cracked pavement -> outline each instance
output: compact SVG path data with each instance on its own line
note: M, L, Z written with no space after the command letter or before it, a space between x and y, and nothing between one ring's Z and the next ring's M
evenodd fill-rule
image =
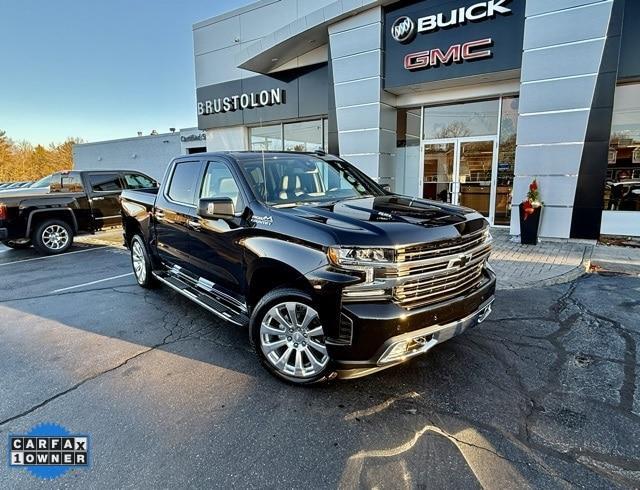
M32 250L0 252L0 438L26 431L40 422L54 422L92 437L92 466L86 470L73 470L52 485L73 488L267 487L362 488L640 488L640 413L638 341L640 337L640 278L590 274L571 283L544 288L499 291L492 316L482 325L407 364L366 378L311 388L293 388L270 377L256 362L244 330L224 323L166 288L153 291L139 289L131 276L55 293L59 289L130 272L129 256L118 248L85 248L86 253L35 261ZM0 488L52 486L4 463L0 468ZM7 461L6 444L0 444L3 459Z

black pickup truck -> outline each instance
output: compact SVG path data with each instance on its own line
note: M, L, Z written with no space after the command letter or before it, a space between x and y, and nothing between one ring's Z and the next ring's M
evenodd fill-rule
M487 264L492 244L486 219L470 209L392 194L344 160L327 154L231 152L194 155L177 158L172 162L159 189L123 192L121 197L125 243L130 247L135 278L143 288L163 283L230 323L249 327L249 338L261 363L273 374L292 383L309 384L337 377L354 378L401 363L483 321L490 312L495 290L495 276Z
M75 235L81 233L94 233L100 230L121 224L119 196L123 189L154 188L159 184L153 179L137 171L67 171L54 173L48 179L48 187L14 189L0 192L0 242L11 248L26 248L32 244L42 254L57 254L65 252L72 244Z

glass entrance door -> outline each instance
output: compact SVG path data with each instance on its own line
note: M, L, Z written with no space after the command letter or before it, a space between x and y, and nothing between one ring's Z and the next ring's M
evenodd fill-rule
M472 137L427 141L423 143L423 168L420 184L424 198L430 199L473 208L485 216L493 225L495 203L496 155L496 138L486 137Z

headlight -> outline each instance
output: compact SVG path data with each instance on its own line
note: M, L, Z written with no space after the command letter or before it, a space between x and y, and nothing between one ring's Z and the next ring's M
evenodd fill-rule
M390 248L352 248L330 247L328 251L328 256L332 263L343 266L347 265L364 266L370 266L378 264L376 263L385 264L395 261L395 250Z

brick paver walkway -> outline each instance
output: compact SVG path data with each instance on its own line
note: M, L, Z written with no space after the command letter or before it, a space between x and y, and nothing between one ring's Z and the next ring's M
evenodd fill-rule
M490 263L497 275L498 281L498 289L511 289L532 287L558 283L572 280L585 272L593 247L590 243L554 241L544 241L535 246L520 244L518 236L514 238L509 235L508 230L498 229L492 229L492 234L494 238L494 250L490 258Z

